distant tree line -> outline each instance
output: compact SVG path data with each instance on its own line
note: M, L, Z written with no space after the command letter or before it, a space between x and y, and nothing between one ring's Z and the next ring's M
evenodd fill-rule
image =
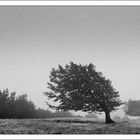
M140 100L129 100L125 105L124 112L125 110L126 115L135 116L140 116Z
M31 101L27 100L27 95L25 94L21 95L16 97L16 92L9 93L9 91L7 88L6 90L0 91L0 118L31 118L36 115L35 114L36 112L34 103Z
M51 112L52 111L42 109L40 108L36 109L36 107L32 101L27 99L27 95L25 94L17 96L16 97L16 92L12 92L10 93L8 89L6 89L2 91L0 89L0 118L20 118L18 119L25 118L46 118L63 117L75 117L68 111L63 112L59 111Z

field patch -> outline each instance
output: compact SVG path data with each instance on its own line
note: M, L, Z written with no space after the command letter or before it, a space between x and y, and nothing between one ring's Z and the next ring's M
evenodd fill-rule
M51 119L0 119L0 134L140 134L140 120L134 120L117 122L113 124L106 124L102 121L89 119L80 118L55 118Z

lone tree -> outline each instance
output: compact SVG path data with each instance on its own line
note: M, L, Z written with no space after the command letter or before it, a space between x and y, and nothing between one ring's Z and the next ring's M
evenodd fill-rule
M48 103L49 107L59 110L65 110L63 111L69 110L73 110L77 111L80 110L88 112L105 112L106 119L106 123L111 123L115 122L111 119L110 114L110 112L116 109L116 107L117 107L123 103L119 100L119 93L115 90L111 84L111 81L105 78L101 72L97 72L94 65L90 63L89 65L83 65L79 64L79 65L72 62L69 62L71 63L64 66L66 67L62 67L60 64L57 69L53 68L50 75L50 81L48 84L49 91L43 94L47 95L48 99L53 99L54 102L59 102L59 105L55 106Z

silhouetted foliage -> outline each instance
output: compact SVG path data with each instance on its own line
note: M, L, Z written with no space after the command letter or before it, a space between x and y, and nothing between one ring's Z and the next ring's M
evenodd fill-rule
M16 93L15 92L9 93L8 89L1 91L0 89L0 118L33 118L31 117L35 116L36 111L34 103L31 101L27 100L27 96L26 94L16 97Z
M18 96L15 101L15 110L18 117L19 118L33 118L34 117L36 113L36 109L34 103L31 101L27 100L27 96L25 93L24 95Z
M9 106L12 101L10 103L10 98L9 94L8 89L1 91L0 89L0 118L6 118L4 117L9 116L10 112L9 114Z
M92 64L86 65L76 64L72 62L71 63L64 66L63 68L60 64L57 69L53 68L50 75L50 82L48 83L48 87L51 91L45 92L45 95L47 95L48 99L53 99L54 102L59 102L59 105L57 106L52 105L48 103L49 107L52 108L59 110L65 110L63 111L70 110L74 110L78 111L78 110L94 112L93 111L105 112L106 116L106 123L110 123L113 122L110 117L110 112L116 109L116 107L117 107L122 104L120 100L119 99L119 95L118 93L113 87L110 80L105 78L101 72L97 72L94 65Z
M134 116L140 116L140 100L129 100L127 104L126 102L125 111L125 112L127 115Z

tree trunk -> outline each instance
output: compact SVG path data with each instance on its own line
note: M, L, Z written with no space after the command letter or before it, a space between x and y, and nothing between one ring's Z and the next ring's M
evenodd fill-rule
M110 112L105 112L106 122L107 123L113 123L115 122L111 119L110 115Z

